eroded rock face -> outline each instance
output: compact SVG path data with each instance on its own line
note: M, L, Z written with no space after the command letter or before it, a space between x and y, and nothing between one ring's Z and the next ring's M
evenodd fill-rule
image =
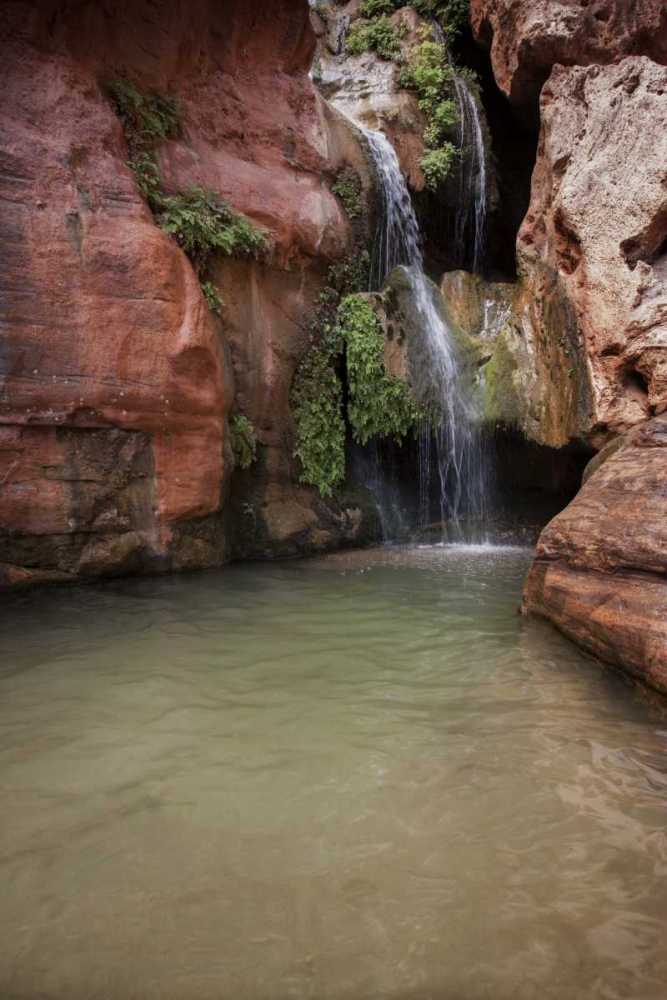
M555 447L578 441L599 450L577 498L544 530L525 590L525 609L544 616L595 655L638 676L660 690L667 691L667 492L667 427L663 413L667 407L667 187L665 181L667 105L667 7L652 0L629 4L613 0L567 2L472 0L473 25L479 40L489 45L497 82L523 115L539 104L541 132L530 203L517 243L519 280L508 296L511 310L488 367L496 383L496 414L503 422L512 417L530 437Z
M2 158L4 310L0 357L0 580L7 582L132 570L189 567L225 561L230 545L219 519L233 461L226 439L227 412L246 409L269 456L267 467L288 466L293 442L275 428L288 423L286 389L304 347L302 329L327 264L348 252L354 234L342 206L330 190L333 174L357 149L308 80L315 44L306 1L261 3L197 1L193 4L137 2L129 7L115 0L67 5L13 1L3 7L2 78ZM166 188L181 191L198 184L214 191L275 236L277 253L265 267L225 265L240 297L252 294L252 310L242 315L233 307L221 325L209 313L190 263L172 240L158 229L130 171L123 133L104 86L117 77L174 97L181 112L182 138L162 145L158 160ZM292 501L290 475L271 479L272 502ZM283 279L294 292L287 317L280 318L275 291Z
M486 348L481 375L484 388L484 412L486 424L519 429L527 439L550 448L559 448L579 439L590 422L587 363L580 348L580 338L575 315L555 272L536 264L530 273L530 282L521 277L516 283L487 283L480 277L463 271L445 273L440 287L453 319L468 337L479 340Z
M646 55L656 62L667 63L667 8L661 0L636 0L630 3L625 0L472 0L471 15L473 29L479 42L489 47L495 76L499 86L517 104L534 103L554 64L572 65L609 64L631 55Z
M535 561L528 576L524 598L524 608L548 619L578 643L603 660L618 665L667 695L667 517L663 516L667 506L667 416L661 416L628 433L590 475L575 500L542 531Z
M608 438L662 411L667 405L667 191L664 167L667 157L667 69L639 56L608 67L555 67L541 97L542 134L533 180L531 204L518 238L519 269L523 283L539 302L539 290L534 287L547 269L572 309L579 332L579 350L587 364L590 397L588 422L580 426L580 434L599 446ZM541 324L546 337L550 325Z
M315 68L315 76L319 87L329 102L350 118L372 129L380 129L388 136L395 148L401 168L413 190L422 191L426 183L419 163L425 152L423 134L428 122L419 107L419 101L415 93L398 87L402 63L390 60L381 60L373 50L352 56L345 51L345 37L348 26L357 18L361 0L352 0L342 6L328 4L326 22L321 21L317 14L312 15L319 35ZM404 25L400 42L406 61L413 46L419 42L419 30L425 21L410 8L403 8L390 17L394 26Z

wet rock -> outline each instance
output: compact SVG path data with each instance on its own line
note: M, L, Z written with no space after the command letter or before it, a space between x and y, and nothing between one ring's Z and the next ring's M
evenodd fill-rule
M481 376L484 387L484 413L487 424L520 430L526 438L540 445L557 448L578 440L589 419L586 360L581 351L576 318L556 274L548 268L535 267L531 273L514 284L485 282L481 277L464 272L449 272L443 276L441 288L451 316L467 335L485 346Z
M423 191L425 182L419 163L425 152L423 135L427 122L415 94L399 87L399 75L414 45L419 42L419 27L425 23L411 8L405 8L393 15L391 20L394 25L405 24L405 34L399 39L404 56L403 61L381 60L373 50L352 56L345 51L346 27L356 19L361 0L353 0L343 6L327 5L327 30L319 39L316 59L317 83L326 99L347 116L373 129L379 128L392 140L403 172L414 191Z

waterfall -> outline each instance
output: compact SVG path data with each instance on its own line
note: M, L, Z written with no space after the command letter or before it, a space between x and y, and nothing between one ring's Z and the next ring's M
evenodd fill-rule
M484 259L486 232L487 198L487 173L483 131L476 101L466 81L458 75L453 80L459 115L460 143L461 153L459 197L455 221L455 239L459 267L468 266L474 274L479 271Z
M414 304L424 336L428 362L429 398L437 398L442 417L433 428L427 428L423 434L429 439L431 430L435 435L442 523L449 526L449 537L460 536L460 515L465 507L468 519L482 520L486 493L478 423L478 414L474 399L461 376L459 352L454 335L436 301L437 292L424 275L420 231L408 189L393 146L383 133L359 126L365 137L379 177L384 205L384 211L375 239L372 266L372 286L378 289L389 273L397 266L403 267L411 287ZM423 441L420 450L420 478L422 519L429 508L432 467L429 444Z

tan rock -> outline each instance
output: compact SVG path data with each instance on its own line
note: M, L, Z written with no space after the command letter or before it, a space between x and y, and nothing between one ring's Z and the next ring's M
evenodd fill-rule
M657 62L667 63L667 6L660 0L562 0L471 0L472 27L478 40L489 47L495 76L499 86L516 103L534 102L554 64L569 65L609 64L631 55L646 55Z
M564 332L548 316L540 316L544 277L571 311L576 328L576 353L587 369L586 383L579 386L578 434L597 445L667 407L667 192L664 167L667 157L667 69L639 56L609 67L556 67L541 96L542 131L532 187L531 204L519 234L517 247L521 283L536 302L530 322L538 340L544 345Z
M398 79L403 63L379 59L375 52L369 51L353 56L346 53L343 44L346 28L356 17L361 0L352 0L342 7L328 6L327 31L319 38L315 65L317 82L326 99L349 118L373 129L381 129L392 141L403 172L412 188L417 191L424 190L425 180L419 163L425 151L423 135L427 122L415 94L398 86ZM405 7L391 17L393 25L405 24L405 33L400 40L406 60L413 45L419 42L419 28L425 22L413 9Z

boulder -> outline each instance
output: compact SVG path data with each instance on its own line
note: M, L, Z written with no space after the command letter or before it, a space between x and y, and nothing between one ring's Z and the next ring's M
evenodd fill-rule
M617 666L667 695L667 476L667 416L663 415L626 434L596 467L573 502L547 526L540 537L535 560L527 578L524 595L524 610L548 619L572 639L600 659Z

